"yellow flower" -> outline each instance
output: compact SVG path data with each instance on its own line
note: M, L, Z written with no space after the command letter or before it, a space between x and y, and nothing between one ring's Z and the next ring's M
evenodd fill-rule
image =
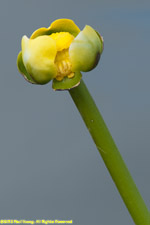
M72 20L66 19L58 19L51 24L49 28L41 28L37 30L32 34L30 38L27 38L27 36L23 36L21 44L22 50L18 55L17 61L17 65L20 72L28 82L36 84L45 84L53 79L53 89L57 90L58 89L62 90L66 89L70 89L78 85L79 85L82 76L80 71L84 71L84 72L92 70L97 64L99 60L101 54L103 50L103 40L101 36L90 26L86 25L84 29L81 31Z

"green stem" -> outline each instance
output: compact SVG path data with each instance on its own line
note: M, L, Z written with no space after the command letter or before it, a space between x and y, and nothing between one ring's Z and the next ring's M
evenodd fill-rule
M94 141L98 150L101 155L108 170L125 204L128 209L130 214L134 221L138 225L150 225L150 214L136 186L123 160L121 156L103 119L99 111L82 79L79 86L70 90L70 94L80 113Z

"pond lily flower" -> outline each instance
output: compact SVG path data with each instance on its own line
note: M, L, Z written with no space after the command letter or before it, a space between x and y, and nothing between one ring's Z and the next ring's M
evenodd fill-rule
M58 19L51 24L47 29L43 27L37 30L32 34L30 38L23 36L21 44L22 51L18 55L17 62L18 70L24 77L28 82L35 84L45 84L52 80L53 80L52 86L54 90L63 90L70 89L79 85L82 76L80 71L86 72L91 70L96 67L97 63L98 63L103 50L103 39L98 32L94 30L91 26L86 25L82 31L81 31L72 20L66 19Z

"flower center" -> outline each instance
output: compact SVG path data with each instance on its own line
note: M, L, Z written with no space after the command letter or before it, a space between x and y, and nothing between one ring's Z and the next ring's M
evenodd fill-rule
M51 38L56 41L57 54L56 55L55 59L55 63L57 70L56 80L57 79L59 81L63 80L63 78L67 76L69 78L75 77L74 76L74 72L72 72L72 66L69 57L69 47L74 38L74 36L67 32L60 32L58 33L54 33L50 35Z

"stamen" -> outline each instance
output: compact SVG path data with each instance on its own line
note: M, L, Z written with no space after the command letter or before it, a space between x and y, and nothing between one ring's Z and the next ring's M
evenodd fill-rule
M74 75L74 73L72 71L72 67L71 63L69 59L69 54L68 49L65 49L61 51L58 51L55 59L55 64L57 68L57 74L56 79L59 81L63 80L63 78L67 76L68 78L72 78Z
M67 71L67 65L66 61L63 60L62 63L64 72Z
M55 78L59 81L63 80L63 77L62 76L58 76Z
M74 75L74 73L72 71L72 66L69 57L69 47L74 38L74 36L67 32L62 32L58 33L54 33L50 35L51 38L56 41L57 54L55 59L55 63L57 70L57 74L56 79L59 81L63 80L64 77L72 78Z
M74 77L74 73L73 72L71 73L66 77L70 78L73 78Z

